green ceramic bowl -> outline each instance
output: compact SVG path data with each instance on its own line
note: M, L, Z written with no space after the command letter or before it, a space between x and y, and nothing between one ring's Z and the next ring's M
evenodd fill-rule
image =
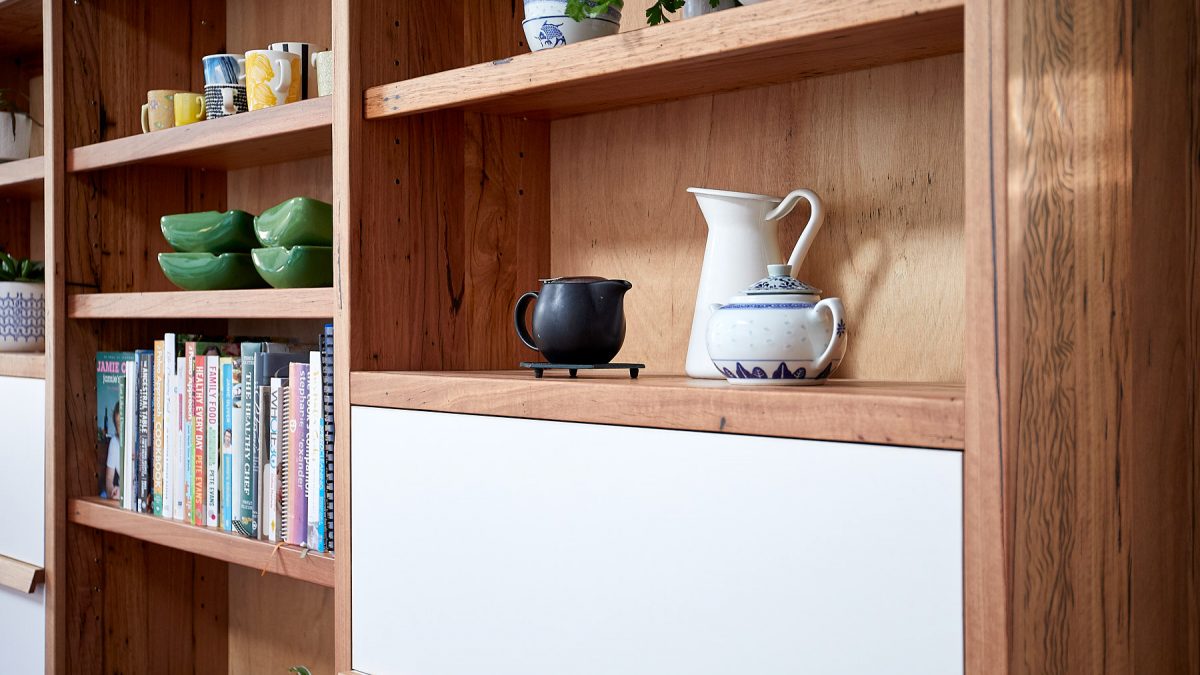
M333 246L332 233L333 213L331 204L306 197L295 197L265 211L255 219L254 228L258 239L264 247Z
M250 254L242 253L227 253L218 255L209 253L160 253L158 257L161 268L168 279L177 286L185 290L217 290L262 288L267 285L256 271Z
M333 285L332 247L324 246L298 246L290 248L278 247L255 249L252 254L254 264L262 278L275 288L297 288L328 287Z
M258 245L254 230L254 216L243 211L233 210L223 213L214 211L163 216L160 223L163 234L170 245L178 252L212 253L247 252Z

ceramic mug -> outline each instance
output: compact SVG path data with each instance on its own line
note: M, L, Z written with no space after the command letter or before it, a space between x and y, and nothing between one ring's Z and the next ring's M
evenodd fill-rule
M245 85L205 85L205 102L207 119L214 119L249 111Z
M310 81L312 70L310 66L312 52L312 44L301 42L277 42L269 45L268 50L297 54L300 58L301 68L301 100L308 100L311 94Z
M147 103L141 107L141 127L143 133L147 133L173 127L175 122L174 115L174 105L173 100L177 90L152 90L147 93Z
M312 67L316 72L318 84L318 96L322 97L332 95L334 86L333 81L334 51L324 51L312 55Z
M301 81L303 73L299 55L275 50L253 50L246 53L246 88L249 107L250 111L301 101L302 85Z
M205 120L205 96L201 94L188 92L179 92L174 95L174 126L182 126Z
M245 86L245 59L243 55L237 54L215 54L202 57L205 86L214 85Z

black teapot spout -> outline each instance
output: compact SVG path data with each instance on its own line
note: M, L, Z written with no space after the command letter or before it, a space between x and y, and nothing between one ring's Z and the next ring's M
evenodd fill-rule
M619 352L625 336L623 297L633 284L625 280L611 280L598 277L565 277L543 281L542 291L525 293L517 302L514 314L515 331L526 346L541 353L550 363L588 365L608 364ZM530 303L537 300L533 313L531 331L526 329L526 314Z

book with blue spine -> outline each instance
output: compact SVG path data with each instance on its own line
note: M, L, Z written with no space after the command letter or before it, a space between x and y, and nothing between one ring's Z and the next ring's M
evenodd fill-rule
M233 374L234 366L232 357L220 357L220 375L219 394L221 398L220 423L221 456L220 466L221 482L218 495L221 517L221 528L226 531L233 531L233 483L234 461L233 419L234 415L233 399L234 387Z

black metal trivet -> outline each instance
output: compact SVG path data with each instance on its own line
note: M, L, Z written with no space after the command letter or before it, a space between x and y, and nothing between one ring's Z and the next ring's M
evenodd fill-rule
M576 378L578 370L614 370L629 369L631 379L637 379L641 368L645 368L645 364L637 363L580 364L559 364L539 362L521 362L520 367L533 370L536 378L542 378L545 370L568 370L570 378Z

